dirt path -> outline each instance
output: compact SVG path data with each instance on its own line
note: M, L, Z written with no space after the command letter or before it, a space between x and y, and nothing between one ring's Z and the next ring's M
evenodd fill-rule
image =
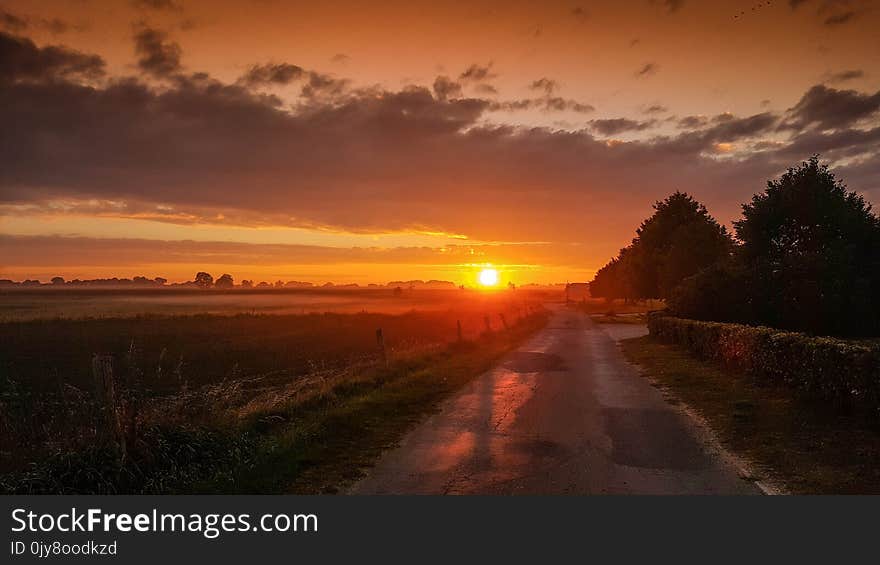
M368 477L353 486L353 494L406 493L461 494L718 493L744 494L760 492L753 484L738 477L737 472L698 440L690 422L671 406L623 358L611 334L634 336L645 333L641 326L600 326L574 310L558 308L547 326L488 373L481 376L442 406L441 411L410 432L398 447L386 453Z

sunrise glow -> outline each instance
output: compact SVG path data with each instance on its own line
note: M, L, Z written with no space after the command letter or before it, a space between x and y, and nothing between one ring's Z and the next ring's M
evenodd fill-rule
M499 279L497 270L489 268L482 270L479 274L479 281L481 286L488 287L492 287L497 285Z

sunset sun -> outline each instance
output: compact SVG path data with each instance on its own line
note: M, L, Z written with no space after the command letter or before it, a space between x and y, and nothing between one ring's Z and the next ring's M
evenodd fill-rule
M481 271L479 275L479 281L481 285L487 287L491 287L497 285L498 281L498 273L496 269L486 268Z

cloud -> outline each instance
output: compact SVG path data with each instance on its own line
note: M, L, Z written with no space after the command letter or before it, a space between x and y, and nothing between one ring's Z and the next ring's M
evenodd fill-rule
M644 65L638 70L634 73L636 77L645 77L650 76L654 74L658 71L659 67L656 63L650 62Z
M172 11L181 11L183 6L174 0L131 0L131 2L136 8L163 11L161 10Z
M533 90L540 90L544 91L547 96L552 95L554 91L558 89L558 83L554 80L543 77L532 82L529 87Z
M690 115L679 119L676 126L681 129L694 129L702 127L709 123L709 119L705 116L699 115Z
M433 83L433 89L436 96L439 100L444 101L453 98L460 98L462 95L462 88L460 83L452 80L446 76L438 76Z
M651 115L652 114L660 114L665 113L669 110L667 107L657 104L651 105L643 109L642 108L642 113Z
M676 13L681 9L684 4L684 0L648 0L652 4L658 4L662 5L665 10L670 14Z
M125 267L152 266L156 264L212 265L219 264L262 266L357 264L391 265L400 264L444 265L455 266L480 260L509 264L572 264L579 249L569 246L552 246L540 243L520 243L445 245L441 247L339 247L292 244L263 244L211 241L161 241L145 239L42 236L17 236L0 234L0 252L9 264L39 268L96 267Z
M854 188L871 189L865 183L878 177L877 130L851 128L876 112L879 95L814 86L784 117L768 112L747 116L724 114L698 119L677 133L623 141L594 136L593 128L609 128L600 115L588 129L575 131L493 124L491 111L594 111L590 105L550 95L511 102L460 96L454 88L409 86L399 90L345 88L346 81L310 70L302 79L305 97L292 106L241 83L226 83L202 73L177 74L159 86L142 77L106 79L91 85L82 82L104 67L100 58L59 47L37 48L31 41L0 34L0 147L0 206L45 206L47 210L90 201L124 203L126 213L163 221L265 223L370 233L415 228L462 234L482 240L506 240L513 230L520 240L583 242L611 252L656 199L682 186L718 208L718 217L736 217L739 203L788 166L818 150L845 159L838 166L842 177ZM803 125L800 129L777 130L780 120ZM743 150L769 140L782 142L756 151ZM835 124L834 132L813 125ZM718 158L719 147L731 151Z
M498 75L492 71L492 64L491 62L486 65L473 64L460 74L459 80L466 82L480 82L497 78Z
M21 33L32 27L38 28L47 31L53 35L59 35L72 30L79 31L84 31L87 27L83 24L71 24L66 21L59 18L36 18L14 14L0 8L0 28L15 33Z
M571 9L571 13L574 18L582 22L590 18L590 14L586 9L581 6L577 6Z
M851 21L855 18L856 14L854 11L847 11L829 15L824 21L825 26L837 26L845 24Z
M589 122L593 130L605 136L611 136L630 131L642 131L656 126L656 120L640 121L624 118L614 118L610 119L596 119Z
M138 57L137 65L143 72L160 78L164 78L180 72L182 68L181 61L182 50L176 42L168 41L167 32L144 26L137 30L134 37L135 43L135 50Z
M301 90L301 96L311 99L322 97L336 97L343 94L349 83L348 79L339 79L327 74L312 71L308 73L308 80Z
M789 109L783 127L790 129L802 129L813 126L823 129L835 129L845 127L876 114L880 108L880 91L874 94L861 93L854 90L840 90L823 85L815 85L805 93L795 106Z
M104 76L105 64L102 58L96 55L89 55L61 46L38 47L29 39L0 32L0 84L7 82L29 81L94 80Z
M578 113L590 113L596 111L592 105L579 102L575 100L554 96L546 95L542 97L503 101L490 104L489 109L496 111L514 111L539 110L547 112L564 112L568 111Z
M346 64L351 61L351 57L343 53L337 53L331 58L331 62L335 64Z
M829 83L835 84L863 78L865 75L864 71L857 69L847 70L827 74L826 82Z
M814 3L817 5L815 14L825 26L832 27L841 26L854 21L863 13L871 8L872 0L819 0L817 3L810 0L789 0L789 5L792 10L797 10L800 6Z
M13 32L21 32L27 29L28 25L28 21L24 18L11 13L0 8L0 27Z
M287 63L280 63L278 64L269 63L260 65L253 65L247 71L238 81L249 86L272 85L286 85L301 79L307 74L305 70L298 66Z

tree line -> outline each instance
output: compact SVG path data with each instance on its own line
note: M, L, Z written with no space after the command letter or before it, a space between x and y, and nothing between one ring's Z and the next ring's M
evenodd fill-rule
M653 215L641 223L632 242L598 271L590 286L593 297L630 300L665 299L670 310L679 316L704 320L762 325L821 335L880 336L880 219L861 195L851 191L815 156L767 183L767 188L742 206L742 217L733 222L734 235L716 221L699 201L680 191L655 204Z

